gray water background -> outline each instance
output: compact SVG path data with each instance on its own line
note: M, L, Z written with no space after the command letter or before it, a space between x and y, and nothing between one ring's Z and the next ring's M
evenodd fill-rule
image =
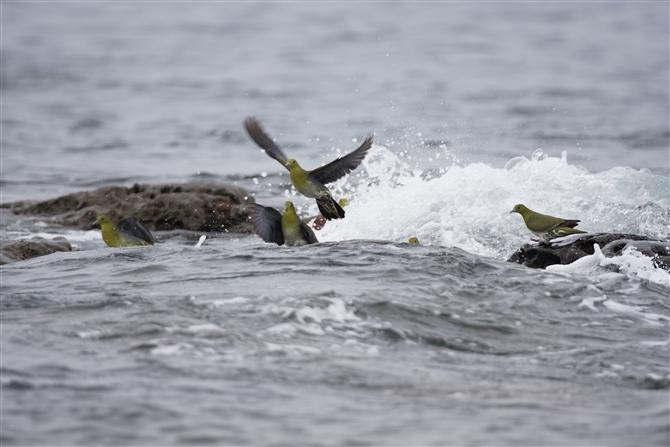
M56 254L2 267L2 390L0 442L6 445L669 445L668 285L642 277L597 269L590 274L540 272L452 247L346 241L299 249L268 246L253 236L213 235L197 250L195 234L158 234L160 243L151 249L107 249L99 239L67 232L80 251ZM2 3L2 111L1 202L44 199L101 185L193 181L241 185L263 203L282 203L286 181L258 182L264 172L273 180L282 169L249 142L240 124L245 116L256 115L283 146L308 166L316 166L357 145L352 141L374 130L376 142L405 157L417 172L482 162L501 168L513 157L531 155L537 148L554 157L567 150L569 160L595 173L622 166L648 170L638 175L668 185L668 3L258 3ZM2 213L2 240L68 229ZM452 157L431 157L442 144Z
M288 2L196 3L3 3L3 155L3 202L32 198L45 198L86 186L132 178L151 182L184 180L201 171L226 176L278 170L274 161L251 152L240 122L248 115L258 116L274 136L310 163L323 162L323 151L335 147L348 151L352 140L375 130L377 142L397 151L414 150L419 160L422 149L443 141L462 163L489 162L501 167L511 156L529 155L538 148L555 157L567 149L571 160L595 172L620 165L647 169L668 176L668 17L666 3L446 3L294 3Z

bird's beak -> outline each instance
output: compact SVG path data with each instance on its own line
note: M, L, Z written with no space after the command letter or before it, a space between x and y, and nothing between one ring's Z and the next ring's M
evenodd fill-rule
M288 161L285 165L285 167L289 167L291 163L289 162Z
M100 227L100 224L98 220L96 220L93 222L93 226L97 228Z
M515 213L516 211L515 210L511 210L510 213Z

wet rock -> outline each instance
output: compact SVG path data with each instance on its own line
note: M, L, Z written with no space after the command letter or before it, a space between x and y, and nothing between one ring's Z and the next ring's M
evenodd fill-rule
M545 245L533 244L525 244L507 260L515 262L534 268L545 268L550 265L557 264L569 264L582 257L594 254L594 244L598 244L603 254L609 257L620 256L628 247L633 247L641 253L652 258L655 266L670 271L670 242L655 239L640 235L613 233L597 233L571 236Z
M38 236L32 238L27 240L21 240L8 243L3 243L0 252L0 265L23 260L42 256L61 251L72 251L72 247L69 241L65 238L61 236L54 237L51 241Z
M128 216L138 217L151 231L182 229L202 232L203 231L245 233L253 232L244 206L255 201L243 189L227 186L199 184L179 184L145 185L136 184L129 188L118 186L103 187L92 191L77 192L42 202L16 202L4 205L17 214L51 217L54 223L67 226L73 226L85 230L93 229L93 223L98 215L105 214L115 221Z

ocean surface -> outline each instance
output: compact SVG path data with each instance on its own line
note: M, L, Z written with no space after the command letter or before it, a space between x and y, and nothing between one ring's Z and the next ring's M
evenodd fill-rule
M345 220L330 222L316 235L323 243L294 249L265 243L255 235L211 234L197 247L201 234L158 232L155 247L110 249L98 232L59 227L48 220L0 212L1 241L64 235L75 249L0 267L0 444L5 445L625 445L666 446L670 444L670 274L633 249L613 259L597 252L572 264L537 271L505 260L531 237L520 216L508 213L517 202L549 215L581 219L580 228L590 232L630 232L667 240L670 236L669 129L670 6L667 2L463 3L383 2L2 2L0 202L42 200L108 185L193 182L241 186L265 206L292 200L303 215L315 215L316 205L292 190L286 171L251 142L241 126L245 116L256 116L290 156L312 169L352 150L372 131L376 142L360 168L332 186L333 195L350 199ZM408 237L418 237L422 246L407 244Z

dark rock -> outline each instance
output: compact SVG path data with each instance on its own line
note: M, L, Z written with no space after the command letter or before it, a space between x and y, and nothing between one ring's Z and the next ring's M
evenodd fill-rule
M38 236L35 236L28 240L21 240L8 243L3 243L0 252L0 264L4 264L46 255L60 251L72 251L71 245L67 239L61 236L55 237L50 241Z
M670 270L670 242L655 239L640 235L612 233L597 233L572 236L547 244L525 244L518 251L511 255L508 261L515 262L534 268L545 268L550 265L557 264L569 264L584 256L595 254L594 244L598 244L603 254L609 257L620 256L628 247L633 247L641 253L652 258L656 267Z
M42 202L16 202L2 206L9 207L14 213L53 217L53 222L67 226L73 226L85 230L91 229L97 216L104 213L117 223L123 217L133 216L139 219L152 231L182 229L196 231L247 233L253 232L244 206L255 201L243 189L217 185L189 184L145 185L136 184L129 188L117 186L102 187L96 190L75 193Z

